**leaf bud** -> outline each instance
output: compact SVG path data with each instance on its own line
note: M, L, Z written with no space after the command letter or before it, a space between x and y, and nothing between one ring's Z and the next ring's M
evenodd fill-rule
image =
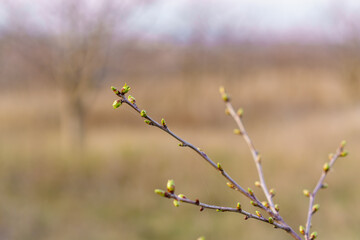
M276 193L275 189L273 188L269 190L269 192L272 198L273 197L274 197Z
M121 94L127 94L125 93L129 92L130 89L132 89L125 83L121 90L120 89Z
M264 207L269 208L270 206L268 202L267 201L263 201L262 204Z
M130 95L128 97L128 101L132 103L133 104L135 104L136 101L134 97Z
M173 179L169 179L171 180L168 180L167 184L167 188L168 192L173 193L174 193L175 189L175 183Z
M167 126L164 118L162 118L161 121L162 126L166 128Z
M237 204L237 207L236 207L240 212L242 208L241 209L241 205L239 201Z
M274 219L271 217L269 217L268 220L269 223L272 224L274 223Z
M217 163L217 166L218 170L223 171L223 169L220 163Z
M279 210L279 204L275 204L275 206L274 206L276 211L279 212L280 208Z
M301 224L299 227L299 232L303 235L305 235L305 230L303 226Z
M239 108L237 112L237 114L240 118L241 117L243 116L244 110L241 108Z
M180 202L179 201L175 199L174 201L173 199L173 204L175 207L179 207L180 206Z
M159 195L163 197L165 197L165 191L160 189L155 189L154 192Z
M254 194L251 188L249 186L248 189L248 193L252 196L254 196Z
M312 234L311 232L310 239L311 240L312 240L316 239L318 235L317 232L313 232Z
M329 163L326 162L323 166L323 169L325 173L329 171L330 167Z
M228 187L234 189L235 187L232 183L228 182L226 183Z
M230 112L228 108L225 109L225 114L228 115L230 115Z
M242 134L241 133L240 129L234 129L233 132L234 134L238 135Z
M328 159L331 160L332 160L332 159L334 156L333 152L332 154L331 152L328 156Z
M112 105L114 109L116 109L120 107L122 103L121 100L115 100Z
M147 120L144 120L145 123L149 125L153 124L152 123L151 121L146 119Z
M255 211L256 215L261 218L262 216L260 212L259 211Z
M255 181L254 185L257 187L261 187L261 185L260 181Z
M252 201L250 201L250 204L254 206L258 206L258 204L256 202Z
M348 155L348 151L345 150L341 152L340 155L342 157L346 157Z
M184 194L180 194L179 193L178 198L186 199L186 198Z
M341 148L344 148L347 143L346 140L343 140L340 145Z
M304 188L303 193L306 197L310 197L310 193L309 190L305 189Z
M119 93L118 89L112 86L111 87L112 91L116 94L120 94Z
M146 111L145 110L141 110L140 114L142 118L143 116L144 118L147 117Z
M328 188L328 184L327 183L323 183L321 186L322 189L324 189Z
M319 210L320 206L319 204L315 204L312 208L312 214L313 214Z

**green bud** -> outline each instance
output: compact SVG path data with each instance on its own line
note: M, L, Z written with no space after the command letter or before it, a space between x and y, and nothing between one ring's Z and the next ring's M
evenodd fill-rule
M233 189L236 187L231 183L229 182L225 183L227 184L227 186Z
M238 108L237 114L240 118L241 116L242 118L244 111L241 107L239 110Z
M167 126L164 118L162 118L161 121L162 126L166 128Z
M125 93L129 92L129 91L131 88L125 83L125 84L120 91L122 95L123 94L127 94Z
M235 129L233 130L234 134L238 135L242 134L241 133L240 129Z
M348 151L342 151L340 154L341 157L346 157L348 155Z
M146 111L145 110L141 110L140 114L142 118L143 117L147 117Z
M179 194L178 197L183 199L187 199L186 198L184 194Z
M304 188L303 193L306 197L310 197L310 193L309 190L305 189Z
M268 202L267 201L263 201L262 204L264 206L267 208L271 207L270 206Z
M261 218L262 216L260 212L259 211L255 211L256 215Z
M151 121L146 119L146 120L143 121L147 124L150 125L152 124Z
M217 212L224 212L224 210L220 209L216 209Z
M160 189L155 189L154 192L159 195L163 197L165 197L165 191Z
M217 166L218 170L223 171L223 169L220 163L217 163Z
M269 190L269 192L272 198L273 197L274 197L276 193L275 188L274 190L273 188Z
M328 159L331 160L332 160L332 159L334 156L333 152L332 154L331 152L328 156Z
M241 205L238 201L236 209L237 208L239 210L241 210Z
M134 97L130 95L128 97L128 101L132 103L133 104L135 104L136 101Z
M330 167L329 163L325 163L323 166L323 168L324 172L328 172L330 168Z
M318 235L317 232L313 232L312 234L311 232L310 239L311 240L312 240L316 239Z
M258 204L256 202L252 201L250 201L250 204L254 206L258 206Z
M173 179L169 180L168 180L167 184L167 188L168 192L173 193L174 193L175 189L175 184Z
M279 210L279 204L275 204L275 206L274 206L276 211L279 212L280 208Z
M343 140L340 145L341 148L344 148L347 143L346 140Z
M203 236L199 237L198 236L197 240L205 240L205 237Z
M270 224L273 224L274 222L273 218L271 217L269 217L268 220Z
M175 207L179 207L180 206L180 202L179 201L175 199L174 201L173 199L173 204Z
M119 93L118 89L112 86L111 87L112 91L116 94L120 94Z
M301 224L299 227L299 232L303 235L305 235L305 230L303 226Z
M319 204L315 204L312 208L312 214L313 214L319 210L320 206Z
M254 185L257 187L261 187L261 185L260 181L255 181Z
M222 98L225 102L229 102L230 100L230 98L228 94L227 93L223 93L225 94L222 94Z
M251 188L249 186L248 189L248 193L252 196L254 196L254 194Z
M115 100L112 105L114 109L116 109L120 107L122 103L121 100Z
M323 183L321 186L322 189L324 189L328 188L328 184L327 183Z
M178 143L178 146L183 147L184 147L184 144L182 143Z

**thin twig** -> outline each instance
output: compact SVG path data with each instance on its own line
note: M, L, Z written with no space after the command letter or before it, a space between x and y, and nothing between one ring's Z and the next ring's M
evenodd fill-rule
M164 197L171 198L179 201L198 206L202 207L204 209L209 209L216 210L220 212L232 212L241 214L246 216L246 219L251 218L264 222L268 223L272 225L276 228L282 229L288 232L290 229L274 221L275 222L270 222L269 219L264 218L263 216L259 216L255 214L250 213L239 208L226 207L213 205L203 203L198 200L194 201L185 197L180 197L174 194L168 192L164 192Z
M314 203L315 197L318 192L324 185L324 180L327 175L334 164L335 162L339 157L346 156L347 154L344 150L345 142L343 141L340 145L335 154L331 156L330 162L325 164L320 178L311 194L310 192L309 195L309 206L307 219L306 223L305 234L305 238L306 240L310 240L310 234L311 222L313 214L318 210L314 208Z

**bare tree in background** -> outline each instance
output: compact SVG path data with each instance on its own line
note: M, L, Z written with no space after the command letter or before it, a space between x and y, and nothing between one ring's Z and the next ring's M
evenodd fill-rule
M41 22L35 23L36 27L28 23L32 16L24 17L18 5L9 3L7 6L11 12L12 17L11 21L13 25L10 29L10 36L13 47L27 64L42 74L44 81L54 80L61 94L60 120L64 146L70 150L81 149L83 145L84 133L84 121L86 117L86 111L89 107L84 108L94 95L88 95L95 90L106 77L109 60L109 54L115 36L124 36L122 31L127 20L146 2L140 1L89 1L85 0L73 1L68 0L49 3L44 2L38 9L40 13Z

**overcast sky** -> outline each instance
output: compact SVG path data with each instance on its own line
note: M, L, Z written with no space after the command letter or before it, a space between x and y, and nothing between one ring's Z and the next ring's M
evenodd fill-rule
M267 35L279 38L299 34L305 39L305 34L309 39L323 37L337 38L337 16L347 17L356 15L360 17L360 0L344 0L340 1L332 0L159 0L150 4L146 7L139 7L140 11L134 17L131 22L131 31L138 33L146 37L155 39L164 37L187 38L194 28L194 23L199 24L209 32L220 32L225 28L238 35L244 34L265 36ZM52 3L61 1L56 0L52 1L42 0L11 0L13 6L23 7L34 16L33 19L38 20L42 25L47 23L41 18L40 9L44 6L50 6ZM0 23L6 14L0 0ZM91 0L84 1L97 4L101 3L101 1ZM130 0L116 1L116 3L125 2L133 2Z

